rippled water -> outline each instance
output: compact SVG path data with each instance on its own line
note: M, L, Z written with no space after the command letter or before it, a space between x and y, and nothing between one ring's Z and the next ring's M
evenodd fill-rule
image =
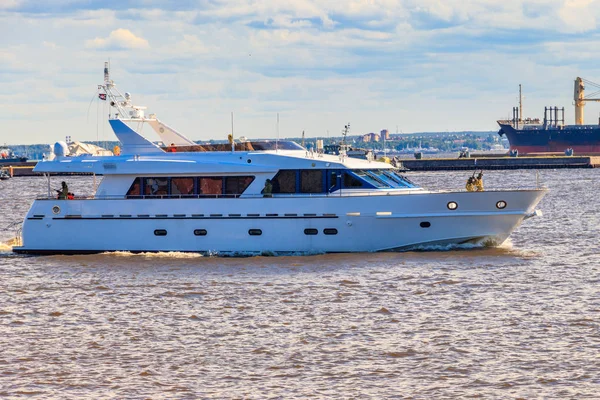
M0 398L249 398L423 398L599 398L600 389L599 205L600 170L541 171L539 181L552 189L540 205L545 216L526 221L502 247L453 251L277 257L223 258L181 254L26 257L13 255L5 247L0 258ZM0 224L2 228L22 218L34 196L47 190L44 178L17 178L0 182ZM428 188L462 188L467 172L410 173L412 179ZM486 173L486 187L535 186L535 171L502 171ZM70 177L70 188L80 194L90 189L91 177ZM2 241L14 237L14 230L0 232Z

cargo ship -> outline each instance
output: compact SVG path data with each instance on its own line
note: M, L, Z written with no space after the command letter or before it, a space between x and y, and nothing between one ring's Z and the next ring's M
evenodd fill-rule
M505 135L509 141L511 154L556 153L585 155L600 154L600 118L598 124L588 125L584 124L584 106L586 101L600 101L600 98L592 97L600 93L600 85L579 77L575 79L574 92L575 116L575 125L565 125L564 114L564 107L545 107L543 120L536 118L522 118L522 104L521 85L519 85L519 107L514 107L512 119L496 121L500 125L499 136ZM599 89L586 98L585 94L585 85L593 86Z

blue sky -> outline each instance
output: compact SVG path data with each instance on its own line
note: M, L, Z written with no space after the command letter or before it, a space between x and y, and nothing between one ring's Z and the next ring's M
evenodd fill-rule
M103 62L110 59L112 76L121 90L131 92L136 105L144 105L160 119L195 140L226 137L230 130L230 114L234 111L236 136L275 137L278 112L280 137L298 137L304 129L308 137L337 136L349 121L354 135L387 129L404 132L478 130L497 130L495 120L507 117L517 103L518 85L523 84L525 116L541 117L545 106L565 106L567 122L573 123L573 80L578 76L600 83L599 43L600 1L596 0L407 0L326 0L248 1L236 0L134 1L54 0L45 1L0 0L0 100L1 144L52 143L69 135L76 140L114 139L104 117L104 104L93 99L102 77ZM586 122L598 123L599 103L586 105Z

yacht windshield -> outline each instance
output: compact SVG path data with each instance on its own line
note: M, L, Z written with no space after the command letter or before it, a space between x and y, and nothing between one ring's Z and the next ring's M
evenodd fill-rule
M375 175L369 173L369 171L361 170L353 170L351 171L363 180L367 182L371 185L377 188L388 188L391 186L390 185L380 179Z
M392 187L399 188L414 187L414 185L403 177L396 173L392 170L388 171L389 170L373 170L369 172Z
M292 141L275 141L272 140L268 141L251 141L250 143L253 149L259 151L274 150L278 149L279 150L306 150L302 146Z

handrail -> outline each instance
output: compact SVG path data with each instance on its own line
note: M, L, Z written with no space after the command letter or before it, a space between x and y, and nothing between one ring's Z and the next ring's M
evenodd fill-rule
M275 193L270 196L265 196L262 194L218 194L204 195L200 194L188 195L113 195L91 196L76 196L72 199L63 201L82 200L136 200L159 199L229 199L235 198L239 199L276 198L328 198L351 197L393 196L408 195L413 195L427 193L470 193L466 190L432 190L418 189L411 189L381 190L366 192L367 191L354 192L351 190L343 190L342 193L337 192L331 193ZM529 190L534 191L546 189L542 187L537 188L532 188L491 189L487 189L483 192L511 192L517 190ZM35 200L52 200L56 201L58 200L55 196L39 195Z

